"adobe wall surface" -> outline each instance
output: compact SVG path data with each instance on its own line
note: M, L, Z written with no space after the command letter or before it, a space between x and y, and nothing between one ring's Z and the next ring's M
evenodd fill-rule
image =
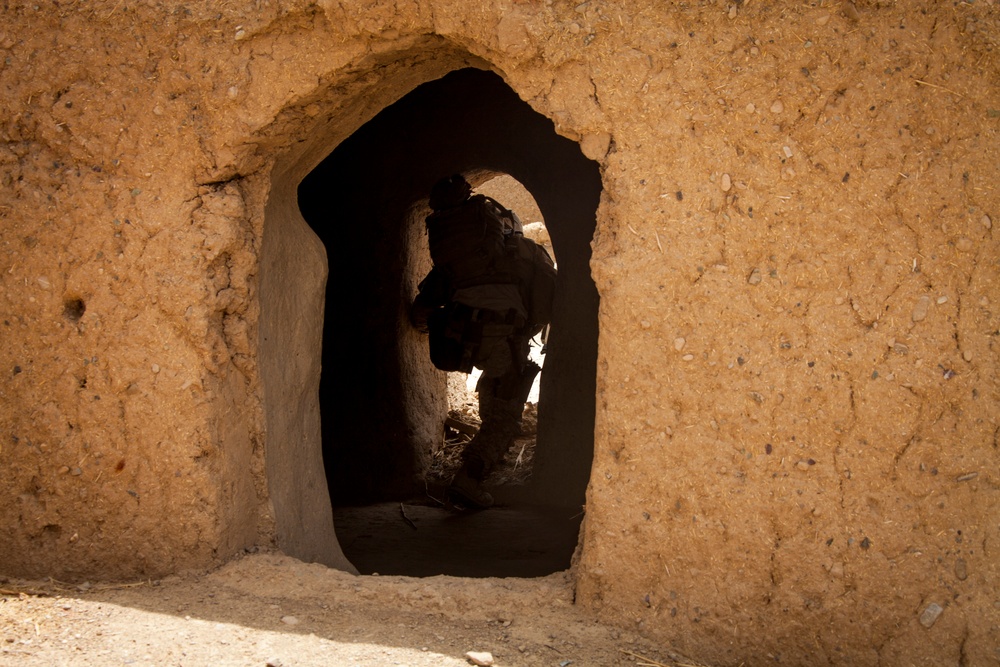
M326 510L302 495L285 502L289 486L325 494L315 463L273 453L315 434L318 416L305 398L291 414L274 403L275 390L316 386L316 319L282 326L281 309L317 290L324 260L294 213L294 186L328 152L380 110L425 81L466 66L492 69L601 167L603 189L591 266L601 299L594 462L575 577L578 603L609 622L631 625L703 661L721 664L996 664L1000 630L1000 390L998 382L1000 259L997 242L1000 97L996 3L877 2L841 3L479 2L432 0L385 5L327 2L80 3L5 7L0 20L0 572L28 576L127 578L216 565L244 547L275 540L291 552L345 567ZM304 291L288 295L274 287L298 282ZM290 516L317 530L298 535Z

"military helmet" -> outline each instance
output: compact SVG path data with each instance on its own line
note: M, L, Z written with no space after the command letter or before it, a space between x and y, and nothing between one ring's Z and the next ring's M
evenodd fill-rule
M439 181L433 186L430 193L429 204L432 209L436 211L454 207L464 202L471 194L471 186L462 175L456 174Z

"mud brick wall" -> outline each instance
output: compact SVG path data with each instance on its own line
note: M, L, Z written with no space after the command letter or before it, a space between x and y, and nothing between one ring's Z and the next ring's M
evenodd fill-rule
M492 72L600 171L596 227L578 258L596 289L592 385L593 447L584 528L574 570L578 603L604 621L637 627L699 660L721 664L995 664L1000 633L1000 469L998 367L1000 96L996 2L787 3L542 1L259 2L9 4L0 9L0 570L9 575L120 579L215 566L248 546L273 543L292 555L350 570L336 543L319 449L318 381L327 254L296 208L296 186L322 159L378 113L423 83L467 67ZM372 369L399 381L402 419L416 436L434 429L414 416L438 399L419 340L391 326L395 362ZM393 238L392 284L412 288L412 219ZM407 173L393 192L415 204L429 174ZM513 161L508 170L531 190L529 164ZM564 301L564 331L587 326Z

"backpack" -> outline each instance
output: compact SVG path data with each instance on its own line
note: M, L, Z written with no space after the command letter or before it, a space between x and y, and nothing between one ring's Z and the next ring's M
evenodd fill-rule
M442 272L452 296L458 290L494 285L517 285L511 296L518 308L491 310L492 306L481 303L476 307L450 300L430 314L427 321L431 359L439 370L468 372L488 359L494 345L512 335L536 335L551 320L556 274L554 263L546 250L522 234L517 216L489 197L475 195L462 205L436 211L426 218L429 247L434 267ZM527 321L521 316L519 312L527 313Z
M519 234L513 234L507 238L506 243L509 268L519 286L522 302L528 314L528 327L531 335L537 334L543 327L551 322L557 274L554 262L544 247Z
M482 195L475 195L461 205L433 212L426 219L429 248L433 265L445 273L454 289L480 284L498 283L510 283L511 279L506 273L504 263L506 222L502 216L505 210L494 201Z

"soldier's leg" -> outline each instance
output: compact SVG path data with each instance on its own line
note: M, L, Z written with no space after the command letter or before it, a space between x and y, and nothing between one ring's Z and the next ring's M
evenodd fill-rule
M513 365L509 347L502 341L493 341L488 355L480 367L483 373L477 386L479 393L481 426L479 431L465 448L462 455L463 465L452 481L449 489L452 495L465 504L484 508L493 505L492 495L482 489L481 483L492 464L493 453L497 448L496 440L499 436L496 431L489 397L484 398L490 391L496 379L503 376Z
M479 397L481 429L465 451L466 468L473 479L482 480L504 456L519 434L524 405L539 367L527 359L527 339L519 338L509 341L504 347L510 351L510 362L497 365L484 371L477 386ZM505 368L501 374L495 374L499 368Z
M480 429L463 451L463 471L477 481L484 479L489 467L492 467L493 452L498 448L497 440L502 440L503 420L497 421L496 406L493 395L498 381L511 371L513 364L509 346L501 341L492 347L490 354L481 367L483 371L476 388L479 398L479 414L481 422Z
M528 340L519 338L496 345L485 364L477 388L479 396L481 426L478 433L466 447L463 453L463 466L452 482L450 490L469 504L484 508L493 505L492 495L482 489L481 483L506 453L519 433L524 405L539 367L528 360Z

